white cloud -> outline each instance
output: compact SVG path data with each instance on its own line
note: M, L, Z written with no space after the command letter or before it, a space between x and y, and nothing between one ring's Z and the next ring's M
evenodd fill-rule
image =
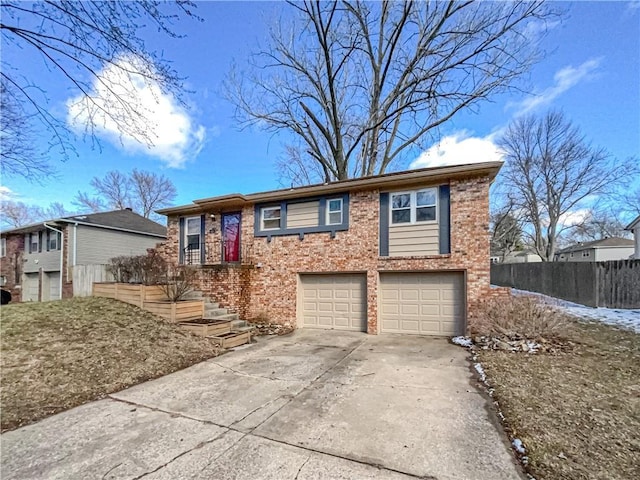
M18 195L8 187L0 185L0 201L9 201L16 200L17 197L18 199Z
M592 216L592 210L588 208L583 208L572 211L566 212L565 214L561 215L558 221L562 226L568 227L582 224Z
M549 105L559 96L583 80L590 77L593 72L598 68L601 62L602 58L597 58L586 61L577 67L567 66L557 71L554 76L554 85L518 103L512 103L506 106L517 108L516 116L524 114L541 107Z
M496 133L483 137L474 137L470 136L465 132L459 132L452 135L444 137L437 143L433 145L425 151L420 154L418 158L411 163L410 168L420 168L484 162L493 161L501 161L503 155L493 141L496 135Z
M68 121L71 126L77 129L84 129L87 124L93 125L96 133L128 151L146 154L160 159L169 167L179 168L184 166L185 162L199 153L203 147L206 135L205 126L197 125L187 112L173 97L164 93L157 82L145 78L137 72L141 72L141 62L123 57L103 69L95 80L89 96L83 95L67 100ZM126 125L126 131L122 132L118 125Z

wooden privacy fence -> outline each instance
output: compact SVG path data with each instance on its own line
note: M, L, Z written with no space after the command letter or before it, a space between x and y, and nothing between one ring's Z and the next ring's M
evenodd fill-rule
M491 283L497 285L511 287L540 293L573 302L594 307L601 307L631 309L640 308L640 259L602 262L555 262L512 264L491 264Z
M157 285L150 286L138 284L112 283L93 283L93 296L111 298L137 306L154 314L162 317L172 322L179 322L200 319L204 316L204 302L200 300L169 302L161 287Z
M112 275L107 270L106 265L98 264L93 264L91 265L77 265L72 267L73 289L73 295L83 297L92 295L92 290L94 282L108 282L114 280Z

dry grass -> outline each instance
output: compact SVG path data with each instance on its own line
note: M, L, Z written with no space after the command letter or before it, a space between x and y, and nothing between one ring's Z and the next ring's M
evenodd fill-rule
M141 382L164 375L217 355L220 351L209 340L184 333L175 326L131 305L104 298L78 298L67 300L42 303L6 305L1 308L0 338L2 378L0 382L1 424L2 431L15 428Z
M640 335L599 324L571 322L564 327L561 334L576 344L572 352L558 355L533 355L486 351L479 351L479 355L502 411L506 417L511 435L521 439L525 444L529 458L529 472L538 480L629 479L640 478Z
M524 338L535 340L540 338L555 339L563 337L565 329L572 320L569 316L559 313L550 306L544 304L533 298L527 297L511 297L507 298L496 298L486 302L479 307L477 315L470 326L470 330L473 335L501 335L512 336L517 334Z

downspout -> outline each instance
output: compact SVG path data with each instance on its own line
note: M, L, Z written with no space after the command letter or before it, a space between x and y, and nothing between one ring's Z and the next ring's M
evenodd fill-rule
M72 262L72 266L76 266L77 254L77 232L78 222L74 223L73 238L73 249Z
M63 291L63 287L64 269L63 271L64 263L64 233L60 230L53 227L44 222L43 225L48 229L58 233L61 235L60 240L61 247L60 256L60 274L59 291L59 295L61 301L63 297L62 293Z

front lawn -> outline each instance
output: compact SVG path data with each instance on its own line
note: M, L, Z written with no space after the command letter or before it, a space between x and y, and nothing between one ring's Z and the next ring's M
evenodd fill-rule
M606 480L639 478L640 472L640 335L601 324L570 322L561 334L575 344L572 351L556 354L532 354L479 350L478 355L499 406L505 417L510 435L523 441L528 459L528 470L537 480L584 479L599 479Z
M179 331L177 326L166 322L134 306L109 299L89 297L42 303L11 304L1 307L0 338L0 366L1 370L0 415L2 431L15 428L141 382L173 372L219 354L219 349L209 340Z

